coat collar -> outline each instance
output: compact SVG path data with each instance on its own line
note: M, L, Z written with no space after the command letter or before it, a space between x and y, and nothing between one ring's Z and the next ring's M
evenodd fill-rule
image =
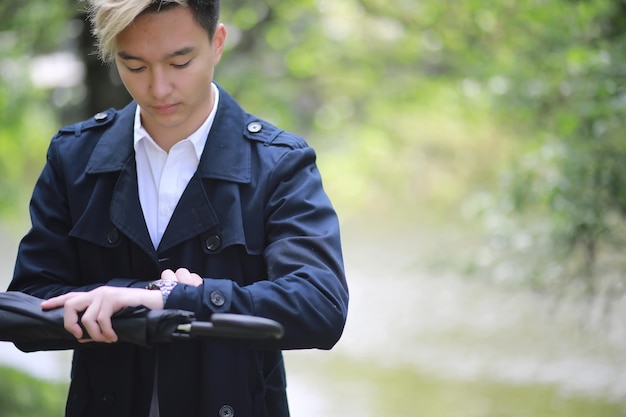
M214 123L209 135L196 173L190 181L181 198L159 245L159 252L165 251L183 241L210 231L219 229L219 221L209 201L202 184L202 178L212 178L247 184L251 181L251 147L244 132L247 115L235 101L224 90L220 89L220 99ZM110 214L113 225L137 244L147 253L155 254L143 217L139 201L133 142L135 102L131 103L119 112L112 112L108 127L102 134L90 158L86 171L89 174L119 173L111 201Z
M251 180L251 150L244 134L247 114L225 90L218 86L220 93L220 98L214 123L209 134L198 168L198 175L202 178L213 178L248 184ZM111 125L102 135L92 154L86 169L88 174L97 174L120 171L128 164L130 158L134 158L133 141L133 129L134 115L137 105L134 101L115 114L115 119Z

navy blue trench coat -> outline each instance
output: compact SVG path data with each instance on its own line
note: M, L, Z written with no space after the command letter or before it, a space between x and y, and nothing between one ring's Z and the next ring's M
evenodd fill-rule
M109 345L89 344L74 352L66 417L139 417L148 415L157 360L160 417L225 417L288 416L285 373L281 350L307 348L330 349L340 338L346 319L348 300L337 217L323 189L314 151L301 139L245 112L221 87L218 110L198 168L184 192L156 251L152 245L140 206L133 143L134 101L121 111L108 110L88 120L61 129L50 142L46 164L34 190L30 206L32 227L20 243L13 280L8 288L47 298L72 291L85 291L101 286L145 287L148 282L158 278L163 269L185 267L205 278L199 288L180 283L172 292L165 307L193 311L200 320L208 319L215 311L256 315L280 321L286 331L282 340L261 342L198 340L167 343L148 349L122 343Z

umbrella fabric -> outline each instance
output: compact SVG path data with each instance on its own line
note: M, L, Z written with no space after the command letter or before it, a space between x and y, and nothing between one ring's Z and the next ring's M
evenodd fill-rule
M64 312L62 308L43 311L40 305L42 299L24 293L13 291L0 293L0 341L9 341L14 343L18 349L27 352L46 350L61 350L83 348L88 348L91 343L79 343L74 336L65 330L63 323ZM123 309L112 317L113 328L118 336L119 341L149 347L155 343L168 342L174 336L179 325L189 323L194 320L194 314L187 311L170 309L158 310L151 310L144 307Z

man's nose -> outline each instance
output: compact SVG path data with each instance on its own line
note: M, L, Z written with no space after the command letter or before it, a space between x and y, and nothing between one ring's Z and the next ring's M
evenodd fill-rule
M150 91L152 95L155 99L162 99L168 96L171 92L173 88L170 80L165 71L158 69L154 69L152 73L150 85Z

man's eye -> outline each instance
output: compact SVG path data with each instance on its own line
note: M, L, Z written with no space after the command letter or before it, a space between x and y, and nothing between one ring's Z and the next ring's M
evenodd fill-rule
M185 68L189 66L191 62L191 60L188 61L182 64L172 64L173 67L177 69L181 69Z
M133 73L138 73L144 70L146 68L144 67L127 67L128 70Z

